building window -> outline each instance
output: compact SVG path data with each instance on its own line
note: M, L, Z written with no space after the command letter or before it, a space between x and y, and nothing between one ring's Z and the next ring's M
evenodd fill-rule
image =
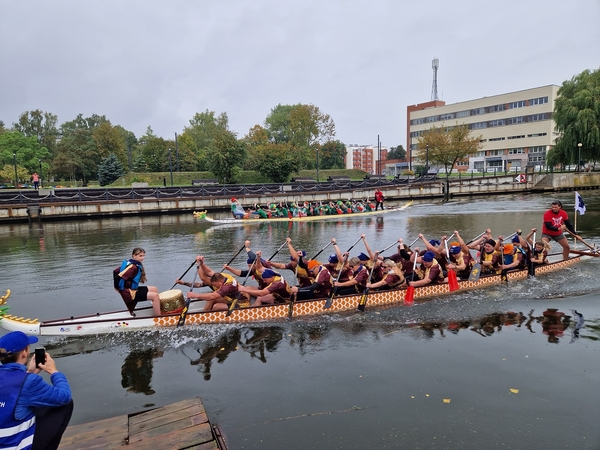
M506 139L520 139L525 138L525 135L519 135L515 136L510 136Z
M546 96L547 97L542 97L534 99L529 100L529 106L544 104L548 103L548 97Z
M471 115L476 115L485 114L485 107L481 107L483 108L478 108L471 110Z
M495 120L489 121L489 125L490 127L503 126L505 125L505 119L499 119Z
M488 107L488 112L492 113L493 112L503 111L507 109L507 105L505 104L499 104L501 105L496 105Z
M477 122L479 123L474 123L470 125L469 126L470 129L480 129L487 128L487 122Z
M507 119L507 122L509 125L514 124L524 123L525 119L524 116L518 116L520 117L515 117Z
M529 138L534 137L538 137L545 136L548 134L546 133L537 133L535 134L530 134L526 136Z
M509 103L509 107L510 109L517 108L525 107L526 105L526 101L524 100L522 101L513 102Z
M533 147L529 147L529 149L528 153L544 153L546 150L546 146L531 146Z
M509 149L508 154L521 154L525 153L525 149L523 148L512 148L514 149Z
M503 154L503 150L490 150L489 152L489 156L497 155L501 155Z
M442 121L445 120L453 119L454 117L454 113L448 113L440 116L440 118Z
M461 111L456 113L456 118L469 117L471 114L469 110L465 111Z
M495 138L490 138L489 141L501 141L505 140L505 137L499 137Z
M430 116L425 119L425 122L428 123L435 122L439 120L439 116Z

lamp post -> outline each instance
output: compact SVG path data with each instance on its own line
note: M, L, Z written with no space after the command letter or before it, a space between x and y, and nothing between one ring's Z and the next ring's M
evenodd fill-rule
M14 168L15 174L15 188L18 188L18 181L17 166L16 153L13 153Z
M319 181L319 148L317 145L316 150L316 177L318 183Z
M170 176L171 186L173 186L173 175L172 156L172 151L169 147L168 152L169 150L169 160Z
M175 133L175 143L176 161L176 171L179 172L180 172L180 166L178 148L178 136L176 132Z
M43 187L43 177L42 164L42 160L40 159L38 159L39 163L40 175L39 173L40 181L40 187Z
M578 158L577 167L577 171L580 171L581 153L582 143L579 143L577 144L578 148Z
M425 175L429 174L428 173L428 147L429 147L427 143L426 148L426 158Z

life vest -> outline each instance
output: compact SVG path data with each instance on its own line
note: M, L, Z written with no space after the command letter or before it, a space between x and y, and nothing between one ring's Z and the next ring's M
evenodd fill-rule
M225 277L226 281L222 284L227 285L237 286L238 282L237 281L233 276L226 273L220 273ZM226 297L222 297L229 303L233 302L233 298L229 296L224 296ZM218 290L215 286L210 286L214 293Z
M132 259L128 260L124 260L120 267L113 272L114 287L120 291L123 291L125 288L125 284L126 280L121 277L131 266L135 265L138 270L134 278L131 279L131 286L128 288L132 290L137 290L141 279L142 273L142 265L137 261Z
M14 415L18 398L21 392L23 385L28 374L23 370L2 370L2 388L0 394L0 402L3 406L0 410L0 448L17 448L26 450L31 448L34 436L36 419L33 412L22 420L15 420Z

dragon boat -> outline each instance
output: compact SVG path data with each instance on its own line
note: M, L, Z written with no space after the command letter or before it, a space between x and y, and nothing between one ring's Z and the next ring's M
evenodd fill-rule
M7 295L0 298L0 309L4 314L0 321L0 326L9 331L18 330L30 335L51 336L66 336L89 335L122 331L170 327L176 327L180 317L180 312L169 313L159 316L155 316L151 307L136 309L134 317L126 310L115 311L90 315L43 321L15 316L7 313ZM204 301L192 301L189 306L185 326L208 324L245 323L290 319L356 310L363 294L335 296L330 307L325 309L326 299L296 301L291 303L245 307L232 310L229 316L226 311L203 311ZM406 289L385 291L374 291L368 294L367 307L405 305ZM598 252L571 251L573 256L567 259L553 262L535 267L536 276L556 271L570 266L589 256L598 257ZM501 275L481 276L477 281L463 280L458 283L458 290L451 292L454 294L469 290L479 289L506 282ZM414 298L417 303L451 293L447 283L440 283L415 288ZM520 270L507 273L507 281L511 282L528 278L528 270Z
M254 223L277 222L296 222L322 220L338 220L348 218L379 215L402 211L412 205L414 201L410 201L402 206L375 211L351 212L353 213L328 215L308 216L304 215L299 217L274 217L268 218L252 217L251 213L249 217L240 219L228 218L221 219L209 217L206 211L193 211L194 217L211 223L220 224L241 224Z

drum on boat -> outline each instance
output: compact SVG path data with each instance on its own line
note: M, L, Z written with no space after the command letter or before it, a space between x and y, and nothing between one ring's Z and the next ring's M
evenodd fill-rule
M159 293L161 311L167 313L180 312L185 305L184 297L182 291L177 289L174 289Z

